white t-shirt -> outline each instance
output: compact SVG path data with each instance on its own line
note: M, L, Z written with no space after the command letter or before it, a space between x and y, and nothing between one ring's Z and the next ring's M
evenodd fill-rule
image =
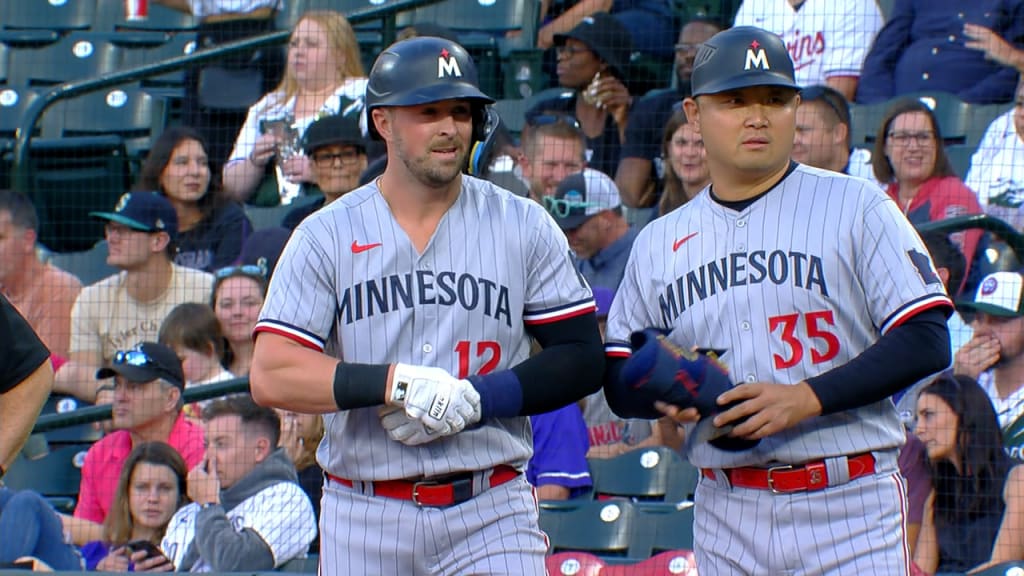
M1024 140L1017 134L1013 120L1013 108L999 117L990 124L976 152L972 155L970 169L964 183L978 194L979 202L987 213L1006 221L1019 230L1024 226L1024 212L1021 207L1024 203Z
M1004 430L1018 419L1024 412L1024 386L1021 386L1006 398L1000 398L994 379L994 371L990 370L980 374L977 381L989 397L997 414L1000 426Z
M258 9L277 6L278 10L284 9L285 0L190 0L191 10L194 17L198 19L204 18L208 16L232 13L247 13Z

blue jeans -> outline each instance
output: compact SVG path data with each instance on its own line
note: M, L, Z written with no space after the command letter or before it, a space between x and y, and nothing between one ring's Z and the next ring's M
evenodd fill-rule
M81 559L74 546L64 543L62 523L57 513L42 496L29 490L15 491L5 488L0 488L0 532L3 536L0 540L0 563L10 563L23 556L33 556L45 562L57 571L82 570Z

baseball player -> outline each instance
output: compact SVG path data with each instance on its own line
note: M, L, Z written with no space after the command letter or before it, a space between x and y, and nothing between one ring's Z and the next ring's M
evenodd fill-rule
M382 177L347 194L304 220L296 229L278 263L259 322L251 379L253 395L259 402L294 411L325 414L326 435L318 450L318 461L326 473L321 520L321 569L324 574L539 574L544 572L545 537L538 527L536 500L522 473L533 449L528 415L552 411L596 390L586 383L603 375L604 358L591 290L573 268L566 239L541 205L462 173L473 138L480 139L489 98L478 89L476 67L463 47L436 37L416 37L393 44L379 55L368 78L367 105L372 134L386 142L388 162ZM530 337L536 338L544 350L530 358Z
M883 23L882 15L876 0L743 0L734 20L734 26L753 25L773 32L781 36L794 62L795 78L800 86L825 84L835 89L852 102L856 91L863 61Z
M735 386L712 398L705 420L694 428L699 411L680 401L662 409L688 426L684 455L703 472L695 497L695 551L700 571L716 574L906 574L909 568L904 531L905 488L897 469L897 452L905 436L889 396L950 363L946 317L952 306L921 242L894 202L869 182L790 161L799 98L791 59L780 37L755 27L738 27L717 34L700 48L692 78L694 96L683 101L688 118L703 137L712 184L689 203L648 225L638 236L608 318L606 394L612 408L623 417L657 417L654 399L687 396L700 406L702 381L687 380L682 361L660 393L653 391L666 380L627 378L650 350L630 346L636 331L655 328L669 350L716 350ZM700 432L702 427L718 434L731 428L730 443Z

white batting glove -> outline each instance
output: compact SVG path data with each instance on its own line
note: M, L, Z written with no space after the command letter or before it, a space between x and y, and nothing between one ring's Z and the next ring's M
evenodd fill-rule
M425 444L440 438L442 434L434 433L427 429L420 420L415 420L409 417L401 407L383 407L380 412L381 423L391 439L410 446L415 446Z
M468 380L457 380L442 369L436 368L403 364L399 363L395 366L389 405L404 406L407 415L414 420L419 420L429 431L443 435L455 434L480 419L480 396Z

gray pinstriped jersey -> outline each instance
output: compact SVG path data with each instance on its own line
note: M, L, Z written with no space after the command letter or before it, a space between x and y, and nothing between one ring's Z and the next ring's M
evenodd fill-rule
M715 202L706 190L688 204L648 225L636 240L608 319L606 353L613 357L629 356L629 333L652 325L671 330L670 338L680 346L720 349L734 381L796 383L848 362L903 320L929 307L951 305L917 234L894 203L872 183L798 164L775 188L738 213ZM685 450L695 466L725 467L801 462L817 458L899 446L905 435L890 399L849 411L810 419L791 429L765 439L752 451L724 452L704 443L688 443Z
M529 357L527 326L594 311L590 289L574 270L565 237L541 206L482 180L464 175L459 198L443 217L423 254L419 254L394 218L375 183L361 187L307 218L296 230L280 258L256 330L277 333L350 362L378 364L399 362L440 367L459 377L510 368ZM325 415L327 434L318 451L318 461L327 472L354 480L377 480L439 475L455 471L487 469L503 462L523 468L533 451L528 418L491 419L479 427L414 448L389 440L373 407Z

